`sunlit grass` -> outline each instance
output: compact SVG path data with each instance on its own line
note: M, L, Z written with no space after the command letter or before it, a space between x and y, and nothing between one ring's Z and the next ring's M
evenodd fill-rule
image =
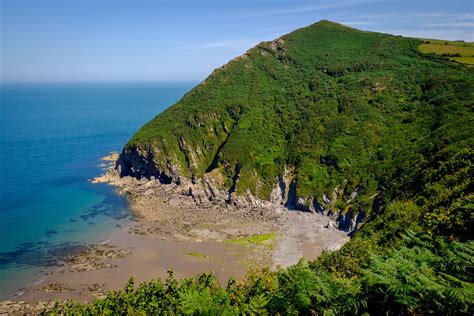
M439 55L448 57L449 59L457 62L471 65L474 64L474 43L466 42L443 41L439 40L427 40L417 48L423 53L433 53Z
M470 65L474 65L474 56L472 57L454 57L449 59L451 59L461 63Z
M276 240L276 235L275 231L270 233L264 234L259 234L241 238L232 239L226 240L228 242L237 244L250 245L255 245L264 246L269 248L273 248L275 240Z
M212 257L202 253L196 252L189 252L187 253L186 254L186 255L198 258L209 259L213 258Z

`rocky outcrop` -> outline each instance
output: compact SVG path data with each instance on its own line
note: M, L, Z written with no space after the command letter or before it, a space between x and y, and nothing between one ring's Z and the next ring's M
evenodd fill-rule
M14 301L9 300L5 301L0 301L0 315L4 316L11 315L43 315L48 314L48 311L51 311L55 305L59 306L67 303L68 302L54 301L40 301L31 304L24 301Z
M284 177L278 175L277 180L277 181L271 193L270 198L270 202L273 204L280 205L284 205L286 198L285 194L286 192L287 184L284 180Z
M121 177L130 176L138 178L157 178L161 183L168 184L172 182L172 181L177 182L179 178L176 168L169 164L167 170L160 170L154 160L154 155L153 151L138 147L131 147L133 148L128 148L121 153L118 159L116 167L118 172Z
M278 176L275 180L275 184L268 200L264 200L257 197L248 190L244 193L237 194L235 190L239 180L236 172L235 182L230 190L226 190L224 184L225 179L218 168L213 169L199 178L186 179L179 176L176 172L177 168L170 165L164 170L159 170L153 160L153 152L135 148L121 154L116 163L115 168L111 168L108 172L93 181L98 182L117 182L117 178L131 177L143 181L148 182L154 186L158 184L170 186L174 192L191 196L197 205L216 204L233 205L237 207L284 207L291 211L299 211L317 213L327 216L333 220L335 224L328 225L328 228L334 227L350 234L360 228L365 218L364 211L353 212L349 208L341 209L337 208L335 202L343 198L342 192L337 188L330 194L323 194L319 197L313 196L298 196L297 191L298 182L291 169L286 169L283 175ZM361 192L359 187L354 191L345 202L348 206ZM152 188L137 194L150 195L154 193Z

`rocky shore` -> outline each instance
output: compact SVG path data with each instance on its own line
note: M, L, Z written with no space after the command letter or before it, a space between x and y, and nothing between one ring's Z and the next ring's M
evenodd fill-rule
M247 196L247 200L235 199L231 204L224 198L225 193L219 192L213 185L213 179L207 176L198 184L187 183L183 182L179 184L172 182L164 185L161 180L152 177L138 179L130 176L120 177L118 165L111 163L120 157L117 153L113 153L105 159L111 162L109 169L101 176L92 181L96 183L108 183L115 186L120 194L126 194L130 199L132 208L145 222L160 223L153 228L179 239L224 241L233 238L245 238L255 235L276 232L276 242L271 254L266 258L265 263L275 266L286 266L296 263L302 256L312 260L321 253L323 249L334 250L340 248L349 239L344 231L336 228L342 224L337 222L337 217L332 217L320 212L310 212L292 211L281 202L285 197L283 193L275 189L273 193L271 202L263 201Z
M282 206L255 201L251 203L228 203L220 199L208 199L209 192L176 184L163 184L157 179L120 177L115 166L119 155L114 153L103 158L104 174L92 180L93 183L106 183L116 186L118 194L124 194L129 198L131 210L136 214L137 222L121 231L104 243L85 249L67 259L63 267L45 277L44 282L26 290L24 294L11 301L1 302L0 313L35 314L51 305L55 299L85 301L104 296L107 291L121 289L130 276L135 275L139 282L158 277L165 277L167 269L173 269L178 277L189 277L201 272L213 271L224 285L230 276L242 278L250 268L286 266L294 264L302 257L313 260L325 249L339 249L349 238L346 233L337 229L335 219L318 213L291 211Z
M49 309L53 307L55 303L50 301L40 301L31 304L24 301L16 301L8 300L0 302L0 316L15 315L39 315L44 311Z

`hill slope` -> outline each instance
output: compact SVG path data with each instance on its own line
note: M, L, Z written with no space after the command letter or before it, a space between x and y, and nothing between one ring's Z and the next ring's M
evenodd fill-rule
M141 128L126 145L120 159L122 175L129 175L160 178L163 182L198 183L202 179L211 179L212 185L226 194L224 198L231 200L252 196L265 200L272 200L302 209L365 212L378 209L381 203L402 195L408 197L419 194L422 205L449 208L472 191L466 170L447 175L440 169L445 164L468 166L472 163L473 133L473 70L436 57L422 54L417 49L421 41L384 34L360 31L333 22L322 21L295 31L271 42L263 42L214 72L179 101ZM446 193L440 205L429 198L441 186L460 186L454 192Z
M419 40L359 31L326 21L322 21L284 36L272 42L261 43L215 72L177 103L144 126L125 147L118 164L121 174L139 177L157 177L164 183L176 182L185 188L207 187L211 198L226 199L231 202L254 203L256 198L299 208L350 215L362 211L369 215L363 227L338 251L324 253L315 261L277 270L252 273L243 281L230 280L226 288L219 286L214 276L206 274L178 281L172 275L164 282L157 280L143 283L136 290L132 281L121 291L112 293L87 305L75 304L54 307L60 314L144 314L369 315L472 315L474 311L474 244L472 240L473 218L473 141L474 69L431 55L425 55L418 51Z

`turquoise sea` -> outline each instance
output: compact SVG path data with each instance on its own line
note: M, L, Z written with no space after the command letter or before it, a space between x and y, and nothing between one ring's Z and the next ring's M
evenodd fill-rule
M0 286L0 299L6 299L30 285L41 280L45 273L61 265L61 259L84 246L105 240L117 230L122 229L131 223L133 217L128 209L126 199L115 194L113 188L104 184L92 184L87 181L101 173L100 158L112 151L119 151L137 129L176 101L196 83L22 83L0 84Z

